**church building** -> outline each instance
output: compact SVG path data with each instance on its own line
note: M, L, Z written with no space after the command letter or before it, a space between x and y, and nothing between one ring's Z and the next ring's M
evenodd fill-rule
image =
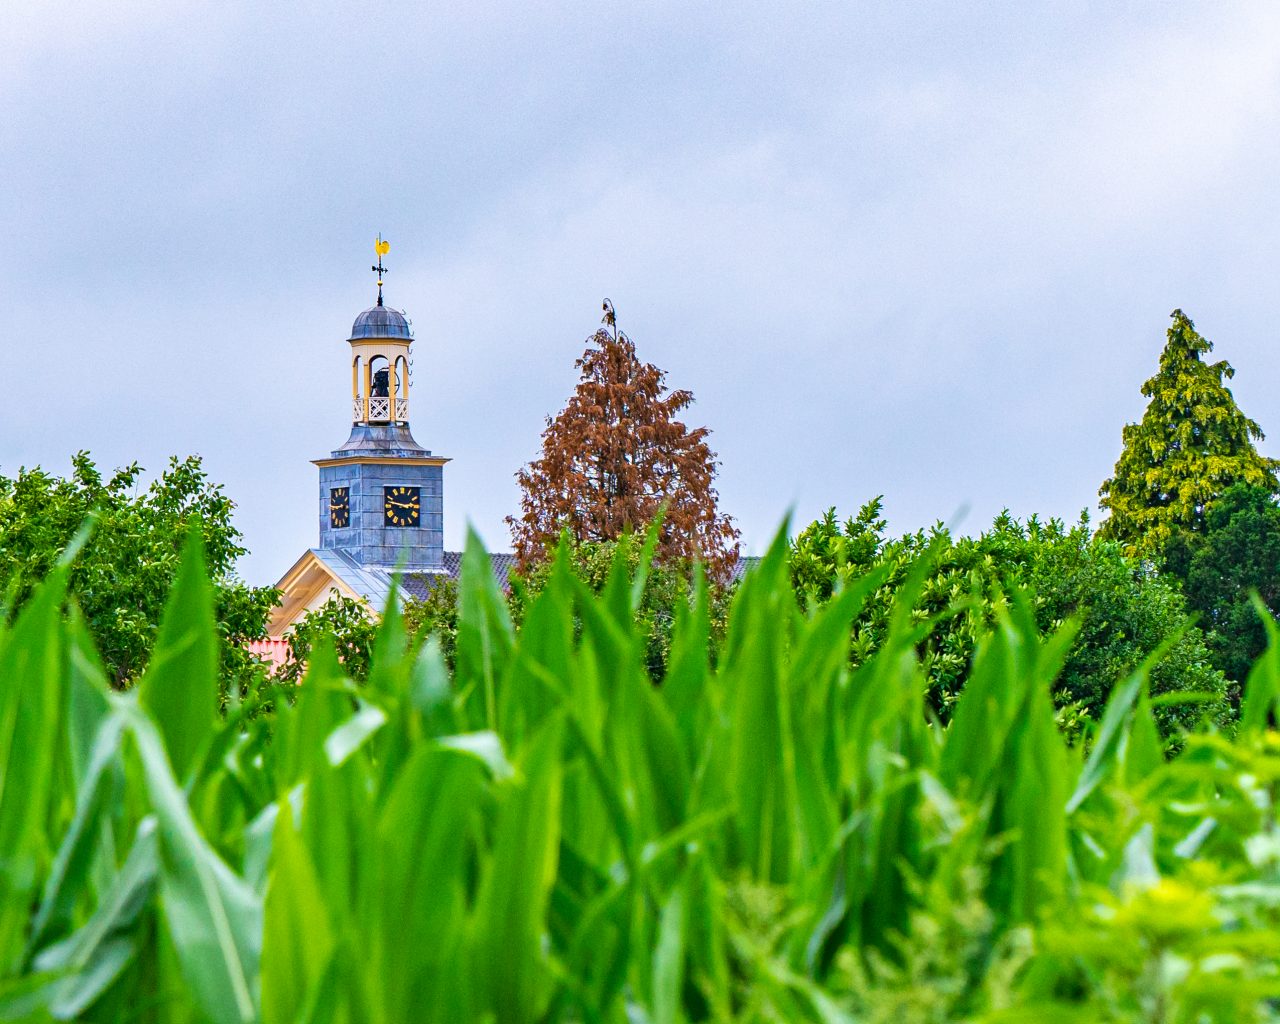
M385 607L399 569L402 597L423 597L441 576L457 576L462 554L443 550L444 468L449 459L419 445L409 428L413 331L405 314L384 304L382 258L390 246L378 238L377 303L356 316L349 338L351 365L351 433L345 443L314 463L319 469L319 544L302 555L277 584L283 595L269 625L270 636L279 637L311 611L324 605L334 591L345 597L366 600L375 611ZM504 585L515 558L510 553L491 555L495 574Z

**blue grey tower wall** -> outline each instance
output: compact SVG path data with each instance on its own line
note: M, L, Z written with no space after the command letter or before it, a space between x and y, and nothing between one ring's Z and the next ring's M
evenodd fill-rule
M440 570L443 566L443 471L442 460L424 461L387 459L376 461L323 461L320 466L320 548L340 550L362 565L393 567L403 562L405 568ZM385 512L385 487L419 487L420 495L420 516L418 525L399 527L388 522ZM330 497L332 488L349 487L349 521L345 527L334 527L330 516Z

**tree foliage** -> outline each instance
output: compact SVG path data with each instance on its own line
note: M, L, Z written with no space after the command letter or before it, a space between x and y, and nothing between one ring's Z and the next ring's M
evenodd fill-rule
M289 646L289 658L276 674L282 682L301 682L314 647L323 638L327 638L345 673L359 683L368 678L378 627L378 614L367 602L350 598L333 591L325 603L308 613L290 628L286 636ZM457 585L455 579L441 578L434 582L423 598L405 597L401 612L407 633L417 645L429 636L436 636L448 664L452 667L457 638Z
M60 553L92 514L93 530L71 573L70 586L115 686L122 686L141 675L153 646L165 598L173 582L190 524L197 523L210 575L215 584L214 600L220 638L219 656L230 678L248 681L256 666L242 648L246 641L265 636L266 622L279 594L272 588L249 587L235 575L235 561L246 550L232 521L234 505L221 486L210 482L199 457L172 458L164 472L144 487L140 483L143 471L135 462L104 478L86 451L73 457L71 477L59 478L38 467L20 470L14 478L0 476L0 588L9 618L25 604L34 587L49 574Z
M863 664L885 641L894 604L916 566L926 567L912 608L913 621L930 625L919 649L935 712L946 718L967 681L976 644L992 628L1012 591L1026 589L1033 597L1036 624L1043 631L1058 630L1070 619L1078 621L1078 632L1059 677L1055 696L1060 706L1096 717L1108 699L1110 685L1167 641L1173 643L1150 676L1153 694L1187 691L1224 697L1227 683L1212 664L1201 631L1189 627L1185 604L1175 585L1125 557L1117 543L1092 538L1085 518L1069 529L1060 520L1020 522L1004 513L979 537L954 537L942 524L898 538L887 538L878 497L841 525L833 509L803 530L793 542L791 568L793 583L802 601L827 602L838 588L879 568L885 576L853 624L850 641L853 664ZM1157 709L1165 730L1196 722L1204 713L1203 707L1174 705ZM1221 699L1212 709L1221 719L1230 709Z
M718 495L713 483L718 460L707 444L708 428L689 428L678 416L694 402L690 391L666 389L664 371L638 359L633 342L616 328L611 307L606 301L605 329L596 332L575 364L582 376L564 409L554 419L548 418L542 437L542 455L515 474L522 492L520 517L506 517L522 567L543 560L565 530L578 542L614 541L652 521L663 507L666 511L658 546L658 560L703 560L712 576L726 580L738 556L737 531L730 517L718 511Z
M1180 576L1189 607L1200 615L1214 660L1228 677L1242 684L1249 669L1266 648L1266 627L1251 597L1256 593L1273 619L1280 610L1280 509L1274 495L1265 488L1238 484L1230 488L1207 509L1204 535L1190 535L1184 544L1175 546L1168 567Z
M1203 534L1206 508L1232 484L1243 483L1277 490L1276 460L1261 456L1252 443L1264 437L1259 425L1241 412L1224 380L1235 376L1227 361L1208 363L1202 358L1213 346L1197 332L1191 320L1179 309L1174 311L1157 374L1144 384L1141 391L1150 400L1141 422L1123 427L1123 449L1112 476L1102 484L1100 505L1111 512L1099 531L1104 537L1119 541L1128 555L1159 560L1165 556L1174 537L1181 533Z
M355 681L362 682L367 679L377 627L377 618L366 602L348 597L333 591L325 603L307 613L286 632L285 637L289 646L289 659L276 671L277 678L284 682L301 683L308 662L318 642L327 637L345 673Z

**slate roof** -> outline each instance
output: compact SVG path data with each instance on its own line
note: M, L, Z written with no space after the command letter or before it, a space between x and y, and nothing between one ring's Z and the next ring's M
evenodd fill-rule
M740 556L732 571L732 582L737 583L741 581L748 571L754 568L761 560L761 556Z
M402 339L411 340L413 336L411 329L403 313L390 307L377 305L360 313L354 321L350 340L367 339Z
M406 575L402 580L402 588L408 596L418 599L425 598L429 591L441 574L416 573ZM489 557L493 574L499 586L505 588L508 582L510 570L516 566L516 555L508 552L489 552ZM455 579L460 575L463 552L445 551L443 555L444 576Z

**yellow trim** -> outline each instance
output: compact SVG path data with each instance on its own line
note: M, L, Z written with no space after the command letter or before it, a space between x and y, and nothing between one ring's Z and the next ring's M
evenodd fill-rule
M394 363L389 362L388 366L389 394L389 421L394 424L397 420L396 411L396 374L397 368Z
M352 397L353 401L359 398L359 382L358 373L360 357L356 356L353 360L352 367Z
M353 456L312 460L312 464L321 467L340 465L362 464L373 465L416 465L443 466L452 459L434 456L420 457L390 457L360 456Z
M269 636L279 638L306 614L308 606L320 595L336 590L345 597L358 600L360 596L330 570L328 566L309 549L298 560L284 575L276 585L281 592L281 603L273 610L267 627Z
M398 375L404 378L404 399L406 403L406 415L403 421L408 422L408 404L409 382L408 362L406 356L402 355L398 355L393 364L393 373L392 375L393 385ZM393 414L394 412L394 401L393 403Z
M364 366L364 409L363 422L369 423L369 411L371 388L371 360L366 359Z

